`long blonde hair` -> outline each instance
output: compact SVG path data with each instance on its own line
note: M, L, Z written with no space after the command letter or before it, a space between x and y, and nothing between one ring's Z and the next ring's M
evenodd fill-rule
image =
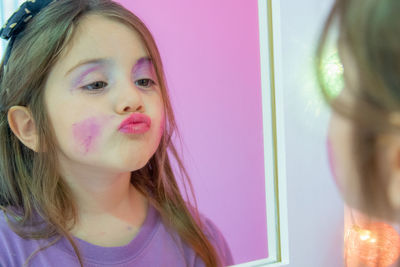
M2 61L0 69L0 207L9 218L8 223L11 229L23 238L38 239L54 239L48 246L41 248L30 255L25 264L38 252L52 245L63 237L67 238L72 245L80 263L83 267L82 257L69 232L77 218L77 209L70 189L61 176L56 158L56 139L44 103L44 85L50 71L64 49L71 39L80 20L87 14L97 14L127 25L139 33L154 64L162 95L166 119L165 129L157 151L143 168L131 173L131 183L144 195L160 214L162 220L171 231L176 231L183 240L192 247L208 267L221 266L221 262L216 250L203 232L204 226L197 209L197 202L194 208L182 198L167 152L167 148L175 159L183 178L187 180L193 196L193 188L186 170L171 139L174 132L180 137L169 98L163 67L159 52L151 33L139 18L119 4L109 0L64 0L53 2L31 19L23 33L19 34L13 46L6 70ZM37 152L32 151L20 142L8 126L7 113L8 109L15 105L27 106L32 113L37 128L39 147ZM35 214L38 214L41 221L35 221ZM35 226L31 230L27 230L27 226ZM66 222L73 222L72 226Z

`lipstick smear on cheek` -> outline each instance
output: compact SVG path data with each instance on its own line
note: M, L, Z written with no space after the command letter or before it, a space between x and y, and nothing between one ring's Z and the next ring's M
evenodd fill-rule
M86 154L90 152L95 150L95 142L97 138L101 132L101 126L98 122L97 118L92 117L80 122L73 124L73 133L75 144L78 149L82 154Z

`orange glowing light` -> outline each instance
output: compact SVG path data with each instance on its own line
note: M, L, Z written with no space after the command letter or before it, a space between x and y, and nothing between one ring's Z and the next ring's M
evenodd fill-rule
M400 255L400 237L396 230L391 226L381 222L374 223L362 228L355 225L345 233L345 248L346 266L352 267L353 266L357 266L356 263L362 263L369 267L388 267L396 262Z

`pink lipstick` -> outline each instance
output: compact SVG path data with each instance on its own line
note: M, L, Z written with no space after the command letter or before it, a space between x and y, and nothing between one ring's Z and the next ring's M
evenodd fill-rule
M148 131L151 125L151 118L146 115L139 113L133 113L133 114L123 121L120 125L118 129L121 132L131 134L139 134L144 133Z

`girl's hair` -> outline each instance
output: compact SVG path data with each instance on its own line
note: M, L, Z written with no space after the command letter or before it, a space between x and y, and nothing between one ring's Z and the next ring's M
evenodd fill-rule
M382 218L396 219L395 211L391 209L387 195L387 180L378 166L379 137L388 134L398 133L399 127L399 118L397 114L400 110L400 38L400 0L336 0L325 24L318 45L316 63L318 80L323 95L325 99L335 111L351 121L354 128L352 139L353 146L352 151L360 179L362 203L359 209L375 217ZM346 88L346 95L333 98L331 93L332 89L327 86L323 69L325 63L324 56L328 46L328 41L332 29L337 30L339 54L346 53L353 69L347 69L344 65L344 72L345 86L349 71L354 72L354 82Z
M34 17L27 25L23 33L18 35L10 55L6 70L2 61L0 70L0 208L6 212L10 228L23 238L53 240L48 245L32 253L25 263L27 264L36 253L52 245L63 237L67 238L73 247L80 263L83 267L82 257L69 232L77 221L77 206L72 197L71 190L60 175L56 151L57 145L55 135L44 104L44 85L52 67L57 61L61 53L71 40L81 19L88 14L97 14L126 25L139 33L154 64L162 94L166 119L164 132L157 151L143 168L131 173L131 182L149 201L159 212L162 220L170 231L176 231L179 235L202 259L207 266L221 266L219 255L203 231L205 229L197 208L192 207L190 203L184 201L178 187L167 152L168 147L176 160L181 175L187 179L193 196L193 188L186 170L171 139L174 130L180 137L167 91L167 86L160 55L151 33L140 19L122 6L110 0L64 0L53 2ZM28 106L35 122L39 143L38 152L34 152L21 143L19 139L13 134L8 124L7 110L14 105ZM37 214L41 221L35 220ZM187 196L186 184L185 191Z
M324 98L334 111L350 121L353 129L351 138L352 144L351 151L358 177L345 177L349 179L358 179L360 203L348 203L363 212L366 216L366 221L374 221L378 218L390 221L399 222L398 210L394 209L390 203L387 190L389 182L388 175L381 166L382 161L379 157L381 148L381 137L390 134L399 135L400 87L400 15L400 0L336 0L324 26L320 37L316 54L316 67L319 85ZM328 87L324 67L327 52L332 34L336 35L339 53L342 57L344 63L350 63L350 68L344 64L344 83L346 87L346 93L336 98L332 97L332 88ZM347 76L350 73L354 73L354 77ZM384 255L380 254L381 261Z

